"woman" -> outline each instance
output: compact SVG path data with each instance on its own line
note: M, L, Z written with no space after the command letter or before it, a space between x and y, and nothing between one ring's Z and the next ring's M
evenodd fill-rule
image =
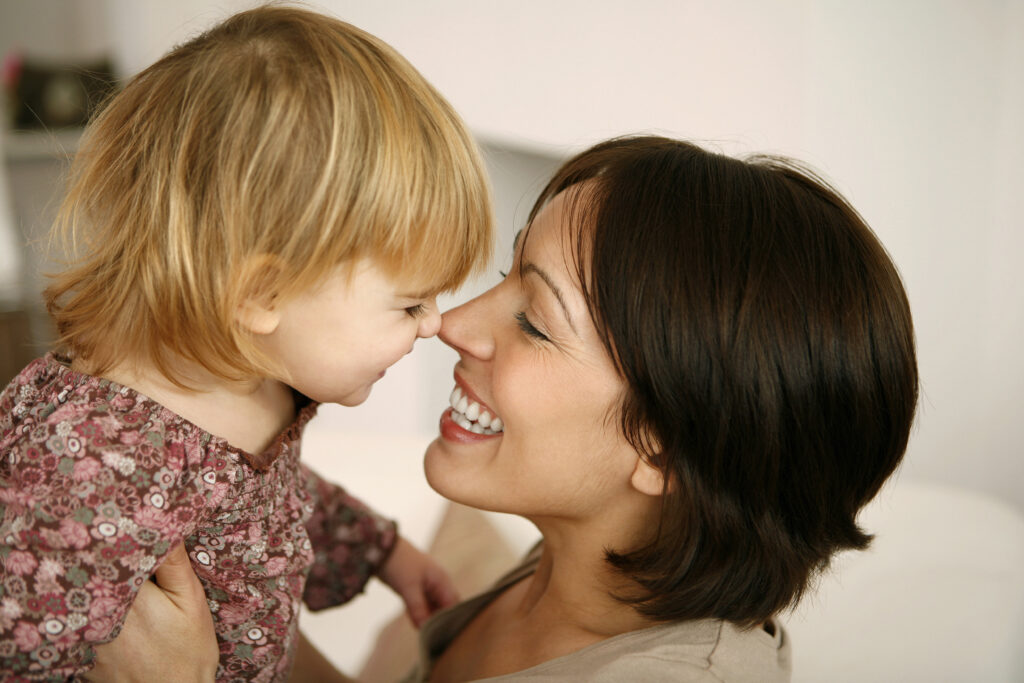
M425 468L430 486L455 502L527 517L544 537L525 562L489 592L437 615L421 630L424 659L408 680L679 681L788 681L790 645L775 615L795 602L836 551L865 548L870 540L854 519L898 465L906 446L918 394L911 315L897 271L870 229L836 191L792 162L763 156L740 161L665 138L637 137L601 143L564 164L542 193L517 244L513 269L497 287L445 315L440 337L459 352L453 408L441 418L441 436L427 450Z

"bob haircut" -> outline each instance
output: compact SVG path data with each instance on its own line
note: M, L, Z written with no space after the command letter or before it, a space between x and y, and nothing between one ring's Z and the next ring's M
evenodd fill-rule
M46 290L47 305L57 325L60 345L69 355L86 359L92 372L101 372L124 358L149 360L171 381L171 358L184 358L227 380L246 379L267 369L249 334L234 322L238 307L250 296L282 301L317 285L348 259L369 258L402 282L430 294L453 290L489 259L492 235L489 187L477 147L459 117L439 93L390 46L348 24L304 9L270 5L237 14L174 50L130 80L86 129L55 229L77 258Z
M839 550L866 548L871 538L856 524L856 515L899 464L906 447L916 406L918 381L911 315L900 277L882 245L854 209L820 178L790 160L761 156L739 160L706 151L692 144L656 137L634 137L603 142L568 161L545 188L529 216L531 221L546 203L566 189L575 267L593 321L627 386L618 417L628 442L666 475L660 526L651 544L628 552L607 551L607 562L641 586L640 595L621 598L649 617L666 620L715 618L751 627L798 601L811 580Z

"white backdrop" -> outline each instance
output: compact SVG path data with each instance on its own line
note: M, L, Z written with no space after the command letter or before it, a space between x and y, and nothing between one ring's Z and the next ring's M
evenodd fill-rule
M990 492L1024 509L1024 452L1017 414L1024 399L1024 363L1015 343L1024 336L1024 297L1017 256L1024 251L1024 122L1024 3L1017 0L814 0L717 2L636 0L626 3L573 0L502 3L479 0L323 0L312 4L377 34L403 52L448 97L480 136L492 142L490 163L508 176L499 188L499 216L506 239L518 218L509 214L554 159L598 139L625 132L658 131L713 143L729 152L772 151L798 156L820 169L845 192L879 234L904 274L917 325L922 383L921 412L902 476L946 481ZM138 69L195 31L251 1L80 0L76 36L83 49L109 44L126 74ZM450 355L428 342L383 381L367 405L355 411L326 411L329 419L382 431L418 433L432 429L450 385ZM17 22L42 23L34 8L54 3L0 0L0 37L11 35Z

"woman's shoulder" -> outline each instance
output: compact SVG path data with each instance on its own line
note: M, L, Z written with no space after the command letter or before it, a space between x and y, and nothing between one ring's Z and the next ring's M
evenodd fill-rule
M744 630L717 619L663 624L617 636L523 672L494 680L516 680L517 675L538 683L583 680L599 683L617 683L624 680L640 680L656 683L784 683L790 680L790 649L788 637L779 624L771 622L774 634L760 628Z
M730 622L722 622L718 643L710 659L711 669L724 681L789 681L791 673L791 646L790 637L778 620L773 618L763 626L743 630Z
M620 676L628 674L644 681L711 681L731 683L783 683L790 680L791 663L789 638L780 624L773 620L765 627L742 629L728 622L717 620L700 620L664 624L622 635L604 642L606 650L598 657L608 662L599 666L592 679L596 681L622 680Z

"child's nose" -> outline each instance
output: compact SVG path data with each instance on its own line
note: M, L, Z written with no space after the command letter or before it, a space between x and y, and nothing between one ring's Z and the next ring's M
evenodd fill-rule
M435 299L431 299L424 303L425 310L421 318L417 336L421 338L428 338L437 335L441 326L441 316Z

